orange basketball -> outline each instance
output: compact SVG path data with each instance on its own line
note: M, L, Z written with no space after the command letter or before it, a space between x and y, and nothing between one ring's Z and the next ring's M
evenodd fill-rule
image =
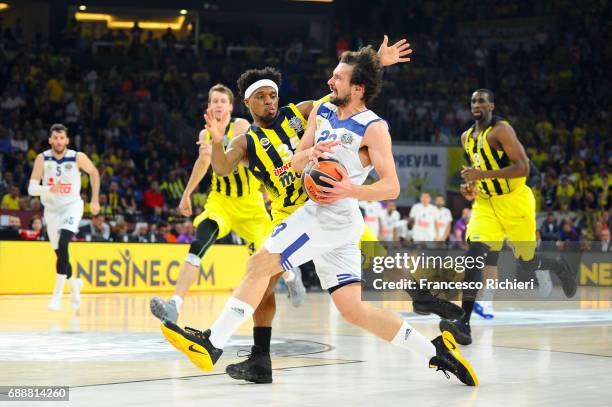
M323 177L327 177L337 181L344 179L342 173L338 168L346 169L339 161L331 158L327 158L325 159L319 159L318 163L310 162L305 168L302 174L302 185L310 199L318 203L321 203L320 198L321 192L319 186L330 187L332 186L320 178Z

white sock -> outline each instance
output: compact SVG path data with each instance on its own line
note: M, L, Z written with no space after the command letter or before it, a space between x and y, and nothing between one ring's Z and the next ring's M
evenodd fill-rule
M53 292L54 295L62 295L63 292L66 279L67 276L62 274L56 274L56 281L55 288Z
M171 299L172 300L174 301L178 312L180 313L180 310L183 303L183 298L177 295L173 295Z
M436 348L427 338L405 321L403 321L402 325L397 333L391 342L393 344L399 347L411 350L421 355L429 360L436 355Z
M248 304L234 297L230 297L225 306L220 316L213 324L210 328L211 332L210 341L217 348L222 349L234 332L239 328L242 323L251 317L255 310Z
M76 277L72 276L71 278L67 280L69 284L71 289L71 293L74 294L80 292L80 288L79 281Z

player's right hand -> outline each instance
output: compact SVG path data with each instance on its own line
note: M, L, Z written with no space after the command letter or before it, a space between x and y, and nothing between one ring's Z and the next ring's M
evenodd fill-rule
M229 113L225 112L221 113L220 117L215 117L212 107L209 107L206 112L204 116L206 123L205 128L209 133L211 137L211 141L215 144L222 143L225 129L229 121Z
M324 153L332 153L333 151L332 147L339 145L341 141L335 140L329 140L327 141L322 141L315 144L311 149L308 157L310 161L317 162L319 158L325 158L329 157Z
M53 185L52 185L49 191L52 193L60 193L62 188L59 182Z
M460 187L460 191L462 195L465 199L469 201L473 201L476 197L477 191L476 187L474 183L462 183Z
M186 217L188 217L192 215L192 208L190 196L183 196L180 201L178 209L180 214Z

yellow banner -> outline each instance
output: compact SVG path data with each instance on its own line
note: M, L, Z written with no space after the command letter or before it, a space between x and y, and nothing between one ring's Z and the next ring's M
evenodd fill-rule
M189 245L183 244L95 243L73 242L69 247L73 273L84 281L83 293L93 293L165 291L173 291L181 265L188 252ZM52 292L55 282L55 254L49 242L13 242L1 241L0 246L0 294L35 294ZM231 290L237 286L244 273L249 252L245 246L227 245L213 245L204 256L200 270L191 290L195 291L214 290Z

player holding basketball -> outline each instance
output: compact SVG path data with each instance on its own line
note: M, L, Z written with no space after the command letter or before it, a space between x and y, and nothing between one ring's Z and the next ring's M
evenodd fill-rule
M252 313L264 297L269 280L296 265L313 260L323 288L328 289L334 302L346 320L400 347L414 350L425 357L431 367L451 372L467 385L477 385L478 381L470 366L460 355L451 334L446 332L431 342L396 315L361 301L361 286L360 282L361 256L358 244L363 228L363 220L358 205L358 199L371 200L395 199L400 191L391 148L391 140L386 123L365 106L379 93L382 83L382 66L380 57L369 46L357 52L345 52L328 83L332 91L331 103L322 103L309 115L308 128L297 153L287 167L294 173L302 170L307 162L328 153L343 164L349 171L341 182L325 178L334 188L323 188L325 205L310 200L277 225L264 247L249 259L246 274L218 319L208 331L183 330L174 324L165 323L164 334L176 348L184 352L199 367L209 371L221 355L223 347L233 333ZM362 185L372 167L377 170L380 179L371 185ZM249 148L257 150L268 143L255 143L253 137Z
M462 177L468 184L461 185L462 194L470 201L474 200L471 217L467 226L466 237L469 247L466 256L486 256L485 264L489 278L494 278L497 273L497 258L505 237L511 243L515 257L519 260L520 265L525 271L552 270L560 278L565 295L569 298L574 297L577 287L575 275L563 259L555 260L536 255L536 222L535 201L532 191L526 184L526 179L529 175L529 160L513 128L508 122L493 114L495 105L493 93L487 89L478 89L471 96L471 111L475 122L461 137L462 146L470 158L471 167L463 167ZM458 320L440 320L440 330L451 331L460 344L467 345L472 342L470 324L470 317L474 308L476 291L465 291L462 306L465 312L464 317ZM475 268L466 271L465 278L474 281L482 281L482 270ZM541 272L535 272L536 278Z
M40 196L44 209L44 217L47 227L48 236L57 258L56 267L56 282L51 301L47 307L53 311L59 311L61 307L61 298L66 280L68 280L71 290L71 307L77 311L80 306L80 292L83 282L72 275L72 268L70 263L68 245L72 238L78 231L79 224L82 217L84 204L80 196L81 182L80 169L88 174L91 182L92 194L90 206L92 214L97 214L100 209L99 200L100 178L98 171L89 158L83 153L68 149L69 139L66 126L59 124L53 124L50 129L48 141L52 148L37 155L34 164L28 188L28 193L33 196Z
M290 104L279 109L278 96L278 87L282 81L280 73L271 67L259 70L249 70L243 73L238 81L238 86L253 119L253 124L247 133L235 137L229 144L226 149L222 149L222 134L211 112L207 112L207 128L212 137L212 166L217 174L225 175L230 173L240 164L246 165L265 187L272 201L272 217L275 224L280 223L306 201L307 197L301 188L301 181L291 166L291 161L306 127L306 119L317 102L305 101L298 104ZM270 354L271 326L276 307L273 289L280 275L276 275L271 281L256 311L256 315L263 315L257 322L257 326L269 328L258 330L250 357L244 362L228 366L226 370L231 377L259 383L271 383L272 375ZM403 57L411 52L404 39L391 46L386 45L388 40L386 36L379 50L382 59L386 65L407 61ZM168 331L162 326L165 336Z

